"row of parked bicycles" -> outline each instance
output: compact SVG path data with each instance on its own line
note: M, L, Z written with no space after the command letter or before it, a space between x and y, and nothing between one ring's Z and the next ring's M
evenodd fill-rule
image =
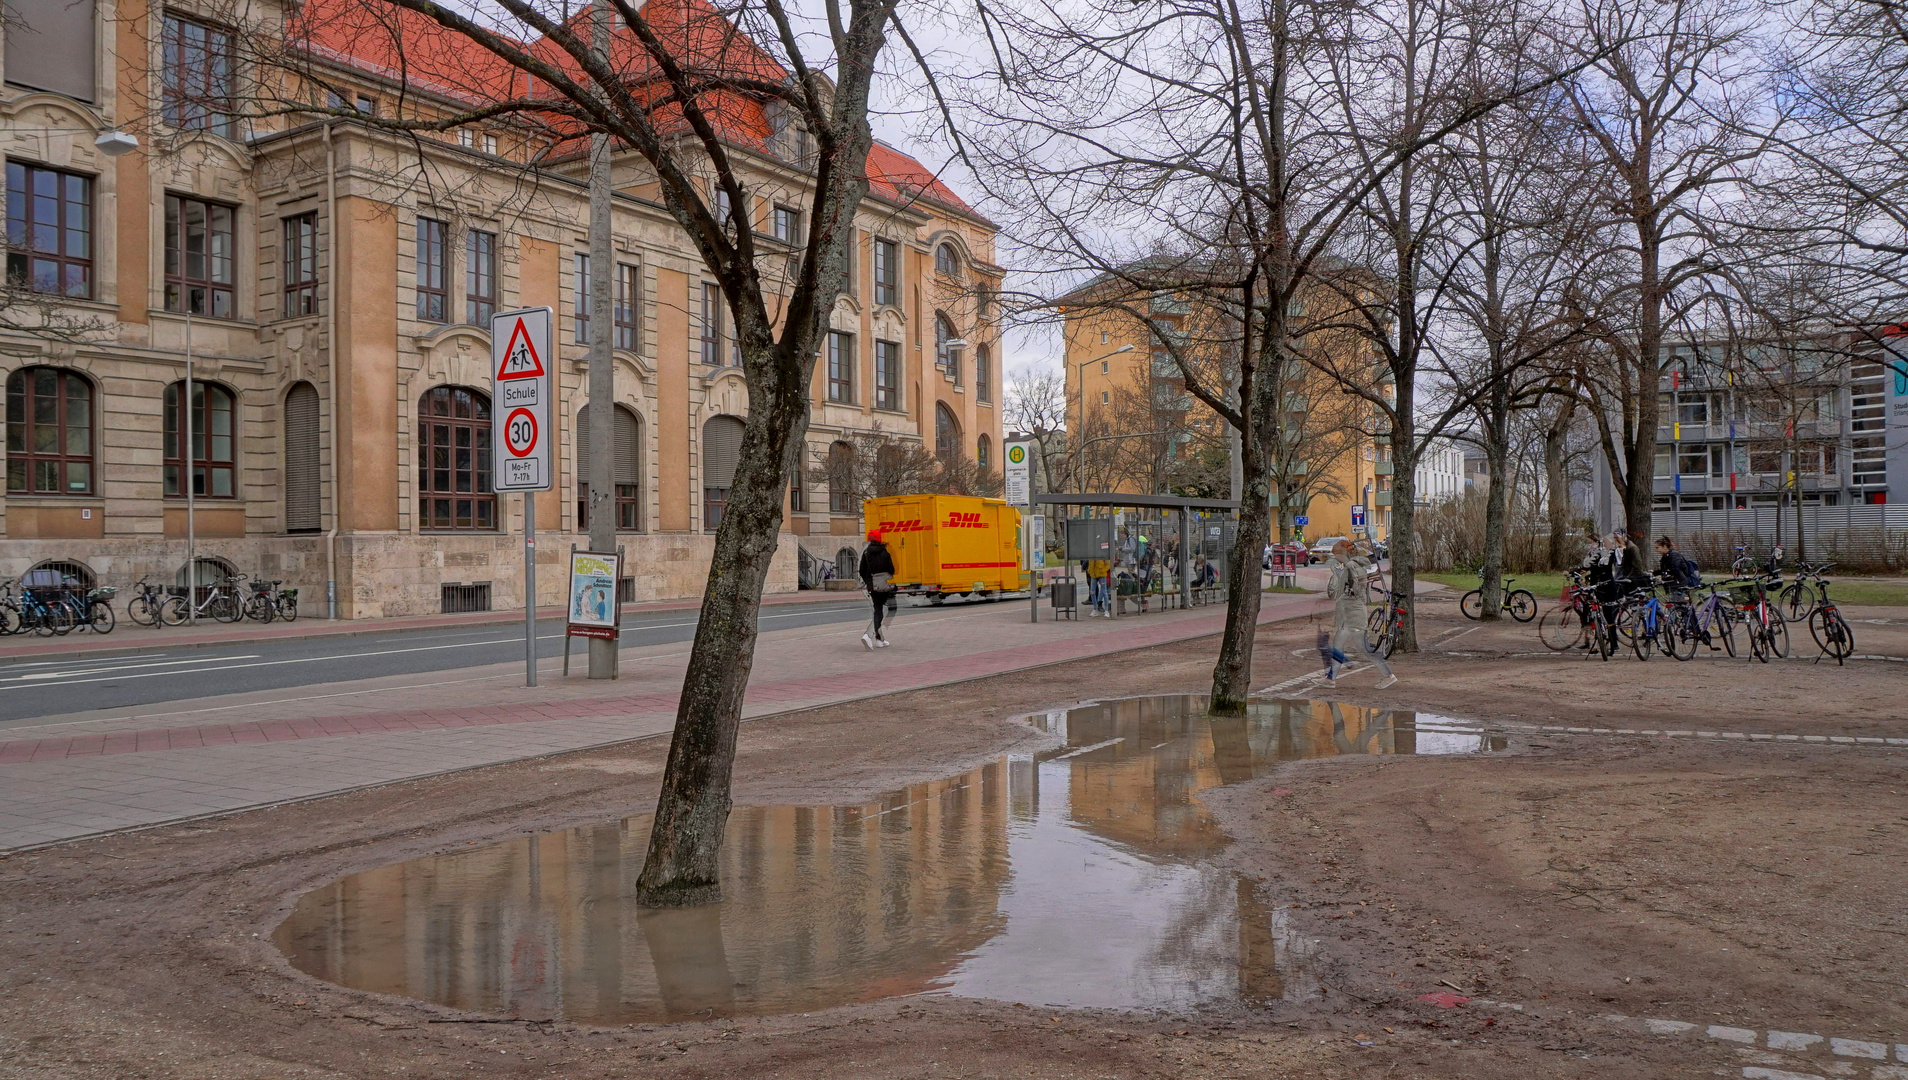
M233 624L245 619L268 623L275 619L296 620L298 613L297 589L283 589L283 582L238 574L199 590L195 601L184 587L166 587L141 579L126 602L126 614L134 623L155 628L181 625L195 616ZM86 587L70 576L46 577L47 571L34 571L16 588L12 582L0 582L0 633L62 636L80 630L103 634L112 632L117 622L112 602L119 590L112 586Z
M1797 564L1794 579L1785 583L1777 556L1761 563L1738 558L1730 577L1690 589L1657 575L1646 581L1617 581L1588 585L1585 571L1573 571L1558 606L1544 614L1538 625L1539 639L1554 651L1593 650L1605 661L1625 647L1645 662L1657 653L1687 662L1702 648L1765 662L1791 655L1790 625L1805 624L1820 651L1815 659L1832 658L1840 665L1854 653L1854 632L1828 594L1830 564Z

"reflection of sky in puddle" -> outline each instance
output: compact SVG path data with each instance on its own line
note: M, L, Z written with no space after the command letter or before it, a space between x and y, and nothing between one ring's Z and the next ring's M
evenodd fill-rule
M1251 884L1210 861L1226 842L1198 795L1203 790L1260 776L1277 762L1350 753L1471 753L1504 745L1445 718L1310 702L1257 702L1244 718L1208 719L1201 698L1176 696L1106 702L1033 718L1064 745L1032 757L1004 758L957 777L911 787L854 807L736 807L723 856L724 903L692 911L644 912L624 900L640 868L648 827L647 817L477 846L356 874L306 895L274 937L296 966L327 981L479 1011L608 1023L799 1012L911 993L934 992L1045 1005L1178 1008L1285 996L1299 947Z

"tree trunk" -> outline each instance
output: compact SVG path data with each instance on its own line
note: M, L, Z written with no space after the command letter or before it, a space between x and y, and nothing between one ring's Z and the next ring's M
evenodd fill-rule
M1261 584L1262 553L1270 535L1269 477L1255 454L1247 454L1241 470L1243 481L1236 538L1227 560L1228 580L1228 603L1218 658L1215 664L1209 709L1214 715L1242 715L1250 692L1252 657L1262 599Z
M1566 461L1567 438L1571 419L1574 414L1575 402L1573 398L1567 398L1545 433L1544 456L1549 533L1549 565L1552 570L1564 570L1569 560L1568 543L1570 504L1567 488Z
M1504 534L1510 488L1508 434L1508 424L1500 417L1486 427L1486 457L1489 482L1485 512L1485 531L1481 589L1482 593L1482 618L1495 621L1500 615L1502 607L1502 585L1505 542Z
M635 902L646 907L683 907L720 901L719 855L730 807L731 777L742 705L752 666L759 608L766 575L778 544L790 445L804 440L808 419L806 364L744 355L745 365L763 376L750 382L750 404L737 472L716 535L711 565L681 696L662 789L657 801L647 857L635 888Z

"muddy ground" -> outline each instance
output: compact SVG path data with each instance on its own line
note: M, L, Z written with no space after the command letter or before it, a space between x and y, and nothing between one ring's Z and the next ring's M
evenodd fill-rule
M1507 752L1482 758L1347 757L1285 765L1273 776L1206 795L1234 842L1225 855L1323 949L1310 963L1323 994L1273 1005L1174 1018L1030 1009L947 998L905 998L802 1016L611 1029L510 1023L325 985L290 969L268 940L299 894L346 874L433 851L647 811L665 747L661 740L386 787L183 826L73 844L0 860L0 1077L222 1078L309 1077L1649 1077L1738 1075L1748 1052L1703 1038L1653 1038L1600 1018L1606 1013L1908 1042L1908 748L1551 735L1514 737ZM1411 707L1473 719L1622 727L1908 737L1902 706L1908 664L1872 660L1842 669L1791 662L1587 660L1543 654L1530 627L1465 624L1449 604L1427 604L1424 654L1399 659L1400 684L1376 693L1366 672L1316 696ZM1210 639L745 724L735 792L740 803L845 803L960 770L1035 740L1013 715L1110 695L1205 690L1213 644ZM1267 686L1314 668L1313 625L1297 621L1263 630L1254 681ZM1852 610L1864 652L1908 657L1908 610ZM1416 999L1445 989L1476 1000L1447 1010ZM1838 1075L1833 1061L1793 1071Z

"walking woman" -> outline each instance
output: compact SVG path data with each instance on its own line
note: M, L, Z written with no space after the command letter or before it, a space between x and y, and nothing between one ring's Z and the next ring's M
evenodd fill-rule
M868 543L861 556L859 564L859 574L872 600L873 611L871 628L860 639L868 650L890 647L883 630L884 617L888 609L896 600L896 588L892 580L895 569L892 555L883 541L879 530L869 530L867 534Z
M1335 681L1342 665L1350 664L1347 649L1375 664L1384 674L1375 687L1382 690L1396 683L1396 677L1385 658L1370 648L1365 640L1367 609L1364 597L1366 581L1372 566L1365 550L1355 548L1351 541L1341 539L1333 547L1326 593L1334 603L1334 631L1327 658L1327 678Z

